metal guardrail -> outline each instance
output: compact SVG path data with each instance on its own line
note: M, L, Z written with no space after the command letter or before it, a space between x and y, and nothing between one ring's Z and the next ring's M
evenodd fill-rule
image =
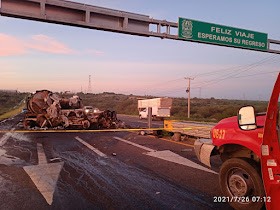
M164 123L164 129L171 132L176 133L176 132L179 133L186 135L191 136L202 138L211 138L211 131L215 124L204 123L188 122L182 122L174 120L165 120Z

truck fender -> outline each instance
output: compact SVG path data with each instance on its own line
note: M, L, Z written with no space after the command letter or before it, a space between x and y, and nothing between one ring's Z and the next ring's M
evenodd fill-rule
M194 146L195 151L196 155L200 162L201 162L209 167L211 167L210 158L212 152L215 147L213 144L212 139L199 139L195 141Z

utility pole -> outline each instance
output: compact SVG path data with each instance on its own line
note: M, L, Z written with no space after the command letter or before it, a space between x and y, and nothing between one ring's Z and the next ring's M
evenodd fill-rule
M189 77L185 77L185 79L189 80L188 89L187 87L186 91L188 94L188 118L190 118L190 80L194 80L194 78Z

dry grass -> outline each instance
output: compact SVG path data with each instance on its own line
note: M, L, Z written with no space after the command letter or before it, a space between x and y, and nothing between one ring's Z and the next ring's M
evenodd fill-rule
M0 121L11 117L15 115L20 113L25 106L25 104L21 104L21 105L14 109L8 112L1 115L0 116Z

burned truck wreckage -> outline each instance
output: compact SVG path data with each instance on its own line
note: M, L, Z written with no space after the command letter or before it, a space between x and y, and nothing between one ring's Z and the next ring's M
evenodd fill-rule
M79 96L75 95L73 97L69 98L60 97L60 96L50 91L46 90L40 90L42 91L37 91L28 98L27 102L27 106L28 112L25 113L24 126L25 129L39 128L44 129L52 128L71 129L88 129L117 128L124 128L124 123L117 119L117 116L115 111L106 110L102 112L94 113L92 107L84 106Z

